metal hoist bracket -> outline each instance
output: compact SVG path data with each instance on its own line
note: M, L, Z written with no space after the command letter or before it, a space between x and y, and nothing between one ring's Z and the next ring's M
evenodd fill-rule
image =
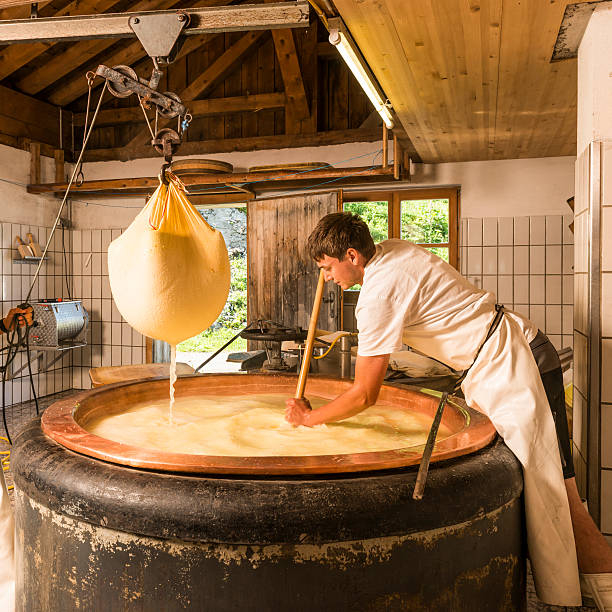
M180 35L188 24L190 20L188 14L184 12L179 12L175 14L143 14L130 17L128 21L129 26L137 37L147 53L155 62L169 64L172 60L172 54L176 52L175 47Z

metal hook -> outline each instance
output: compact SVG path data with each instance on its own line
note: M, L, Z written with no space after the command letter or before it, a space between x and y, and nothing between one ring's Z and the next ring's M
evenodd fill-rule
M171 165L171 161L163 164L158 175L159 177L160 182L167 186L169 182L166 176L166 171L170 169Z

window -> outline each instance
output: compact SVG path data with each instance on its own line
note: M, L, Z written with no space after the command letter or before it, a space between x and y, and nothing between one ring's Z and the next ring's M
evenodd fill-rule
M388 238L400 238L412 241L428 249L458 269L458 229L459 205L457 189L407 189L405 190L343 193L343 209L359 214L367 224L375 242L379 242ZM342 329L356 332L356 323L354 312L360 286L356 285L349 290L343 292Z
M391 191L344 193L344 209L359 214L369 227L375 242L391 238L402 238L423 246L454 266L458 268L458 196L457 189L420 189Z

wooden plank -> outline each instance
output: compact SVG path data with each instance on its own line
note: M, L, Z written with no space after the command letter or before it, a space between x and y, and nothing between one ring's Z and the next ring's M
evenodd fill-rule
M0 0L0 9L2 9L10 7L21 6L25 5L38 4L38 2L31 0ZM43 4L42 2L39 4Z
M54 83L78 67L83 65L116 43L117 39L96 39L73 43L57 56L48 60L32 71L15 82L15 86L21 91L33 95ZM161 8L169 8L167 0L142 0L129 8L131 12L155 10ZM96 7L98 12L104 12L119 4L118 0L111 0ZM179 4L178 0L173 4Z
M202 100L196 100L189 102L189 110L193 117L208 117L233 113L256 113L265 109L278 109L284 107L285 101L285 93L271 93L269 94L255 94L218 98L210 98ZM96 125L114 125L122 123L144 122L141 107L129 107L121 109L111 109L99 112ZM76 126L82 126L84 122L84 113L75 113L74 122ZM248 71L250 76L257 77L257 69ZM250 57L244 65L249 66Z
M231 97L240 95L241 91L242 66L244 62L241 62L237 69L229 73L225 79L224 84L224 93L225 97ZM240 138L242 135L242 125L241 116L235 113L228 113L223 116L224 122L224 138ZM233 44L237 43L241 35L240 33L229 32L225 34L226 41L226 45L232 46Z
M300 121L299 133L317 133L318 107L318 71L319 63L317 53L317 44L319 20L313 19L309 27L305 29L294 30L294 35L296 39L296 44L301 61L303 81L310 108L310 115L307 119Z
M0 51L0 80L5 78L52 47L56 43L50 42L26 44L20 44L8 45ZM74 0L61 9L50 14L47 12L41 12L41 16L47 17L50 16L57 17L81 14L98 13L104 12L115 5L119 3L118 0Z
M258 51L251 54L243 61L241 71L241 99L252 99L261 95L261 100L278 98L282 100L282 104L278 106L263 105L251 107L244 103L245 111L242 111L241 120L241 135L244 137L252 137L257 136L257 113L265 108L278 108L284 105L285 98L284 94L257 94L258 90Z
M259 44L267 31L253 31L241 36L240 40L228 49L187 87L178 94L182 101L186 103L207 92L220 82L229 74L238 67L239 63L246 54ZM146 140L146 135L140 134L125 145L128 149L136 146ZM170 125L170 121L166 121L158 127Z
M55 183L65 182L66 178L65 174L64 155L64 151L60 149L55 151L54 159L55 165Z
M147 55L138 39L124 44L117 44L117 40L111 40L109 44L113 48L109 56L103 56L102 61L108 66L112 67L116 65L131 65ZM52 90L49 96L49 101L62 106L69 104L81 96L87 93L87 83L83 74L76 74L63 80L60 85ZM203 6L223 6L229 4L232 0L195 0L192 5L196 7ZM163 4L165 8L171 8L180 4L182 0L151 0L151 4ZM216 35L211 34L196 38L202 41L207 41ZM187 40L183 47L192 50L194 44ZM93 86L97 87L102 84L103 79L96 79ZM178 57L182 57L185 52L181 50Z
M26 138L57 147L59 146L59 110L50 104L12 90L0 85L0 132L18 138Z
M30 145L30 182L35 184L40 183L41 175L40 143L32 142Z
M274 76L276 59L274 45L271 37L262 44L257 51L258 59L258 92L275 92ZM263 110L257 114L258 130L258 136L262 137L269 136L274 136L274 111Z
M345 130L321 132L314 134L304 134L297 137L293 135L282 135L260 136L252 138L230 139L213 139L206 141L193 141L183 142L179 150L179 155L205 155L217 153L239 151L253 151L269 149L329 145L356 142L374 142L380 140L380 130ZM150 145L144 145L128 149L121 147L110 149L87 150L85 156L86 161L103 161L118 160L125 161L135 159L160 156Z
M187 187L193 187L196 193L199 187L223 187L233 183L242 184L252 182L262 183L274 181L283 182L290 180L311 182L317 180L357 175L387 177L392 175L392 169L370 169L370 167L342 168L329 168L311 171L307 173L301 172L279 171L269 172L218 174L184 175L181 179ZM121 191L134 193L157 187L159 183L158 177L153 177L112 179L103 179L84 182L80 185L73 185L71 191L88 193L97 192L117 192ZM62 193L67 187L66 183L32 184L28 186L28 193Z

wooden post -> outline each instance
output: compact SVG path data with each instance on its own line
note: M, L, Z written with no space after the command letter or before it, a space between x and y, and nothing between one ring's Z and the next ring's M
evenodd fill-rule
M30 165L30 184L40 184L41 180L41 170L40 147L40 143L36 142L31 142L29 146L31 156Z
M55 169L55 183L64 183L66 179L64 169L64 151L61 149L57 149L54 151Z
M382 165L385 169L388 165L388 130L387 126L383 122L383 153Z
M400 175L400 169L401 149L398 140L397 136L394 132L393 137L393 144L394 152L393 150L394 159L393 157L394 167L394 179L399 181Z

